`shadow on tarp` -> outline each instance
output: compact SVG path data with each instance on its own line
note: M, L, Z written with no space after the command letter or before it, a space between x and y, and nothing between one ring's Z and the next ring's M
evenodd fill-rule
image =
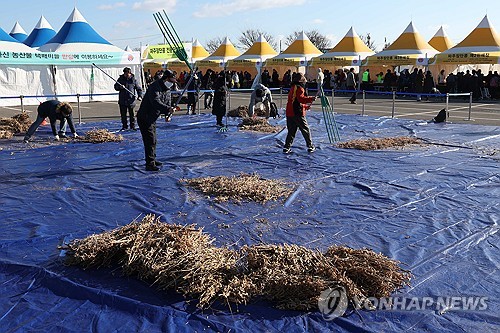
M143 148L139 132L124 132L124 142L100 144L78 143L49 143L49 128L39 128L32 144L26 145L16 139L2 141L0 155L1 230L0 237L0 330L4 332L31 331L98 332L167 332L218 331L319 332L323 331L360 332L408 330L450 332L462 331L473 332L498 330L499 296L499 245L498 229L500 193L498 172L500 133L499 127L430 123L419 121L341 115L337 117L343 141L360 138L412 135L435 144L379 151L363 151L339 149L329 144L320 113L312 112L308 117L318 151L308 155L302 136L298 134L290 155L281 154L281 149L286 133L268 134L237 131L238 119L229 119L229 132L217 133L214 118L208 115L175 117L171 123L158 122L158 159L165 163L160 173L144 172ZM397 310L360 311L326 322L318 311L304 312L277 310L264 300L229 310L217 303L213 309L202 311L196 308L196 300L187 300L174 292L160 292L148 284L122 275L118 269L86 270L65 266L57 246L65 242L122 226L149 213L161 214L164 222L185 224L196 223L216 239L216 245L237 247L258 243L292 243L323 250L334 243L358 248L367 247L400 261L414 274L412 285L396 294L405 297L488 296L487 309L480 311ZM296 191L285 201L265 203L217 203L179 184L179 179L232 174L256 172L265 178L286 179ZM81 124L77 129L81 134L92 128L119 129L118 122ZM285 127L285 121L271 119L271 123Z

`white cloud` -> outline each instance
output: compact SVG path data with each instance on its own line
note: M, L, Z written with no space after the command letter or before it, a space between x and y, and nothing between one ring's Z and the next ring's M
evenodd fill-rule
M315 19L311 22L314 24L322 24L326 22L322 19L317 18L319 19Z
M176 8L177 0L144 0L146 1L139 2L135 2L132 7L132 9L137 10L151 11L155 12L163 10L165 10L168 12L172 11Z
M272 1L254 0L234 0L229 2L213 3L207 3L202 5L200 9L193 13L193 16L200 18L229 16L235 13L245 11L269 9L274 8L279 8L302 5L307 1L303 0L276 0Z
M115 24L114 23L114 27L119 28L128 28L132 26L130 22L126 21L121 21L119 22Z
M117 8L124 7L126 6L124 2L117 2L117 3L106 5L102 5L98 6L98 9L101 10L112 10Z

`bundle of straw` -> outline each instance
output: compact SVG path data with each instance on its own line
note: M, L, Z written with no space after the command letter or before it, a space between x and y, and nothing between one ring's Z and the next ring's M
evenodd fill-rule
M111 231L70 242L67 246L67 263L85 268L120 265L125 273L151 283L161 290L174 289L186 296L199 298L199 308L210 307L216 300L228 304L245 304L255 298L269 299L281 308L301 310L316 308L321 291L340 285L345 288L349 299L365 300L369 297L385 297L410 282L410 273L400 268L398 262L366 249L358 250L337 246L331 247L324 253L296 245L261 245L245 246L239 250L215 247L212 238L193 225L183 226L163 223L151 213L140 222L135 222Z
M242 105L240 105L235 109L228 111L227 115L230 117L234 117L247 118L248 116L248 106Z
M14 134L25 132L30 127L31 123L28 113L22 113L9 118L0 118L0 139L8 139L12 138Z
M411 137L393 137L391 138L379 138L361 139L357 139L345 142L341 142L336 145L340 148L349 148L363 150L372 150L383 149L393 147L400 147L413 144L420 144L421 142L419 139Z
M242 123L238 124L238 128L239 126L241 130L257 131L259 132L272 133L276 133L282 130L282 127L270 125L267 119L259 118L243 118Z
M230 177L225 176L207 177L187 179L181 179L180 182L196 189L203 193L215 197L216 202L224 202L230 200L237 202L244 200L253 201L264 203L271 200L277 200L283 197L288 197L292 191L283 180L269 180L261 178L258 174L249 174L241 173L238 175Z
M78 137L78 140L82 142L98 143L111 142L119 142L123 141L123 136L121 135L117 135L108 131L107 129L93 129L89 131L87 131L85 136L81 137Z

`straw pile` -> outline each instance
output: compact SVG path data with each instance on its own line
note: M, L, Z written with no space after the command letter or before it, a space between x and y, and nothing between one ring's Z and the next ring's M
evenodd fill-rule
M22 113L9 118L0 118L0 139L8 139L12 138L14 134L25 132L27 131L31 124L31 122L28 113Z
M248 174L242 173L238 175L230 177L222 176L185 179L181 179L180 182L214 198L218 202L224 202L231 200L237 202L244 201L255 201L260 203L264 203L271 200L277 200L283 197L287 197L292 193L292 189L288 187L284 181L278 180L270 180L261 178L258 174Z
M123 141L123 136L121 135L117 135L108 131L107 129L93 129L87 132L86 131L86 135L82 137L78 137L77 139L82 142L98 143L111 142L119 142Z
M248 116L248 106L242 105L240 105L235 109L228 111L228 114L226 114L230 117L234 117L247 118Z
M383 149L393 147L401 147L414 144L421 144L421 140L411 137L394 137L390 138L379 138L361 139L357 139L345 142L341 142L336 145L340 148L347 148L363 150L372 150Z
M198 308L208 308L217 300L227 304L245 304L256 298L268 299L281 308L303 310L317 308L319 295L325 289L339 285L345 288L349 299L365 300L369 297L386 297L409 283L411 274L400 268L398 262L367 249L358 250L337 246L330 247L325 253L295 245L259 245L245 246L237 251L213 246L214 239L193 225L183 226L160 222L153 214L147 216L140 222L135 222L108 232L92 235L86 238L74 240L64 247L67 251L67 264L80 266L85 269L92 268L121 266L124 273L150 283L162 290L173 289L188 297L198 298Z
M282 127L270 125L267 119L259 118L243 118L242 123L238 124L238 128L239 126L241 130L257 131L259 132L272 133L276 133L282 130Z

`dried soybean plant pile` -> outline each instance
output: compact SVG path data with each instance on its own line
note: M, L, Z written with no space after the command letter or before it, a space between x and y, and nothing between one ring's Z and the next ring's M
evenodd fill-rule
M240 105L235 109L228 111L228 114L226 114L230 117L237 117L244 118L248 117L248 106L242 105Z
M342 148L347 148L363 150L372 150L383 149L393 147L401 147L414 144L419 144L423 143L419 139L410 137L392 137L388 138L379 138L361 139L357 139L345 142L341 142L337 144L337 147Z
M31 122L28 113L22 113L9 118L0 118L0 139L8 139L12 138L14 134L25 132L27 131L31 124Z
M276 133L282 130L282 127L276 126L269 124L268 120L264 118L243 118L242 123L238 124L238 128L239 126L241 130L246 130L262 132L269 133Z
M215 201L220 202L224 202L230 200L237 202L244 200L253 201L264 203L273 200L277 200L282 197L288 197L293 191L283 180L270 180L261 178L257 173L251 174L239 173L241 174L230 177L224 176L193 178L191 179L180 179L180 183L185 184L210 196L214 197Z
M198 308L208 308L216 301L227 304L246 304L252 300L265 298L280 308L302 310L317 308L318 298L323 290L340 285L344 287L350 300L365 300L369 297L387 297L393 292L409 284L411 274L400 267L398 262L367 249L357 250L340 246L332 246L325 253L296 245L260 245L244 246L237 250L213 246L215 240L194 225L184 226L160 222L158 217L151 214L144 217L141 222L136 221L111 231L74 240L62 248L66 250L66 264L79 266L85 269L121 266L124 273L150 283L160 290L174 289L187 297L198 298Z
M89 131L87 131L85 136L81 137L78 137L78 140L82 142L98 143L111 142L119 142L123 141L123 136L121 135L117 135L108 131L107 129L93 129Z

